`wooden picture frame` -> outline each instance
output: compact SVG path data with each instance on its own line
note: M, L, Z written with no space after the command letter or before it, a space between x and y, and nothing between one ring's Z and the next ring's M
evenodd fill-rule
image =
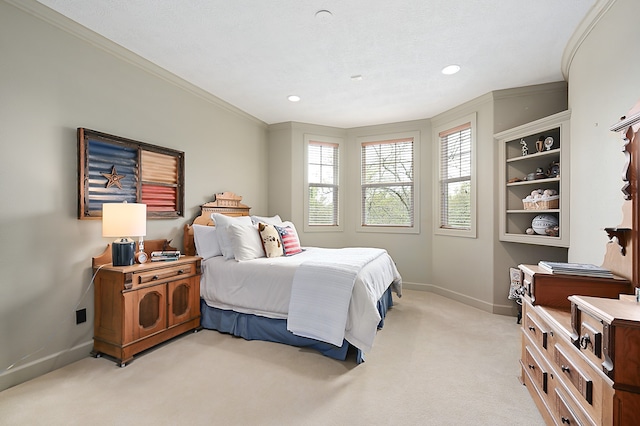
M78 219L100 219L102 215L102 207L104 203L122 202L126 201L147 204L147 218L176 218L184 215L184 152L157 146L84 128L77 128L78 146Z

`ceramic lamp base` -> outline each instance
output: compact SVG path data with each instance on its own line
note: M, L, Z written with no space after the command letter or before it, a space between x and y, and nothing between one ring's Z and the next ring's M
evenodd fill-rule
M134 264L135 245L135 241L128 238L122 238L117 240L112 243L112 266L129 266Z

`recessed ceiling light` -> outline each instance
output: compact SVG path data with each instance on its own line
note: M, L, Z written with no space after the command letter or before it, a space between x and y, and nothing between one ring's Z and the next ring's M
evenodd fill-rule
M461 67L458 65L450 65L444 68L443 68L441 72L446 75L451 75L456 73L460 71Z
M330 11L326 10L320 10L316 12L315 17L320 20L327 20L332 18L332 14Z
M287 99L292 102L297 102L301 100L301 98L299 96L295 95L289 95Z
M359 74L357 75L353 75L350 77L352 81L361 81L363 78L363 76Z

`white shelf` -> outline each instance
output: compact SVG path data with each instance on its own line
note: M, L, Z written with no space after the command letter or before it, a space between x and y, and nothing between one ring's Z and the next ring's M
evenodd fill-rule
M499 144L500 164L502 165L499 171L500 233L499 237L501 241L561 247L569 247L569 127L570 111L566 111L493 135ZM522 200L535 189L555 189L560 196L559 209L527 210L523 208ZM531 222L538 214L550 214L558 219L561 234L557 237L535 234L531 235L526 233L527 228L531 227ZM530 173L535 173L536 169L541 168L545 174L555 162L560 166L560 175L552 177L532 180L525 180ZM554 137L553 149L536 152L536 141L541 137ZM530 154L522 155L522 139L526 142ZM524 179L516 182L508 182L513 179Z
M526 214L537 213L535 214L550 213L560 213L560 209L550 209L532 210L528 210L520 209L518 210L506 210L507 215L508 214L517 214L519 213Z
M507 183L507 187L513 186L534 185L544 185L545 183L556 182L560 182L560 178L558 177L554 177L556 178L551 178L539 179L528 181L521 181L517 182Z
M556 149L546 150L541 152L531 153L525 156L519 155L521 156L506 159L506 163L517 161L524 161L539 158L537 157L553 156L557 156L560 152L560 148L554 148Z

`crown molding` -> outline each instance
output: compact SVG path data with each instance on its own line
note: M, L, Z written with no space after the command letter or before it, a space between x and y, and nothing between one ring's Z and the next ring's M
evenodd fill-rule
M573 60L579 49L592 30L617 0L596 0L596 2L578 26L569 40L564 50L561 63L561 70L565 80L568 80L570 68Z
M506 89L502 89L491 92L493 95L494 100L522 97L522 96L535 94L548 93L555 93L561 91L568 91L568 85L566 81L557 81L555 82L543 83L539 84Z
M228 103L212 94L192 84L170 72L96 33L59 13L34 0L2 0L5 2L21 10L30 15L64 31L88 43L125 62L135 66L152 75L178 87L189 93L202 99L218 107L262 126L268 126L265 122Z

